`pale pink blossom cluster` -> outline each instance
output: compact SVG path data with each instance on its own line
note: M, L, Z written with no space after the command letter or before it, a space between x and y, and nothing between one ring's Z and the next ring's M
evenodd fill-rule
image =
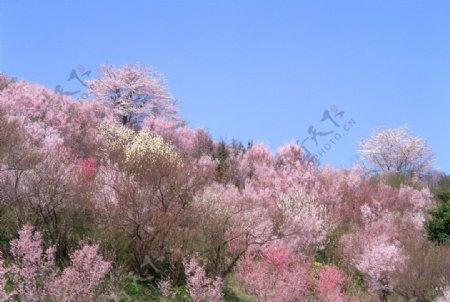
M60 145L64 143L73 148L79 147L78 143L81 141L86 144L95 140L96 128L100 120L107 120L111 119L111 113L99 103L87 100L82 102L73 100L66 96L60 95L49 89L37 84L30 84L24 81L14 83L10 84L0 92L0 109L4 110L10 118L14 117L20 120L29 137L30 141L39 146L53 146Z
M391 273L402 270L407 258L401 243L397 238L397 228L394 220L391 215L386 215L379 219L364 226L364 228L352 234L344 235L342 239L343 251L344 255L357 270L365 274L368 284L373 291L392 290L392 284L390 278Z
M164 79L150 68L136 64L121 66L103 65L100 70L100 78L87 81L90 93L96 97L99 101L109 105L120 118L123 124L127 124L137 122L142 115L161 116L171 120L178 120L177 110L170 95L169 94Z
M191 260L185 259L183 263L185 270L186 279L188 291L191 298L193 302L218 302L223 300L222 287L222 280L219 276L214 279L208 277L203 267L193 258L189 259Z
M402 222L406 225L410 225L419 230L423 229L423 223L425 219L426 210L434 204L434 200L428 188L418 189L408 186L403 185L398 189L382 183L377 186L377 190L372 192L371 200L360 206L362 218L365 222L373 221L381 217L390 213L397 215Z
M69 302L84 301L95 301L94 296L95 287L101 283L110 269L111 263L105 260L98 254L99 246L97 245L84 245L81 249L74 252L71 257L71 265L65 268L61 274L57 274L48 285L48 289L49 295L53 297L56 301L65 301Z
M185 123L177 121L169 120L163 117L148 116L144 122L143 129L154 132L164 138L168 142L177 148L178 151L189 156L197 159L206 155L211 156L214 147L214 143L205 130L200 128L194 130L187 127Z
M304 192L300 191L293 195L283 195L278 201L278 207L281 212L282 218L282 227L281 232L284 234L282 240L292 248L297 251L301 250L305 252L309 250L314 252L317 248L326 238L328 230L328 221L326 208L316 200L307 195Z
M40 232L33 232L32 225L26 225L19 231L19 238L11 242L11 253L13 257L13 263L7 267L2 258L0 264L0 285L5 285L1 281L8 277L12 279L13 289L11 292L5 292L4 286L0 287L0 301L6 301L12 297L16 297L23 301L41 301L48 298L58 301L69 301L73 302L82 301L95 301L94 290L103 280L110 268L110 262L104 261L102 257L98 255L98 245L84 245L81 249L74 252L71 257L71 264L65 268L62 272L59 272L54 262L54 249L51 245L44 253L42 250L42 236Z
M11 241L11 252L15 261L11 266L7 268L7 274L12 276L12 279L15 286L15 291L18 297L24 301L38 301L47 296L48 292L47 286L49 285L49 280L54 276L53 265L53 257L54 251L53 247L48 248L44 254L42 251L42 236L39 232L33 233L33 229L30 225L26 225L19 231L19 239Z

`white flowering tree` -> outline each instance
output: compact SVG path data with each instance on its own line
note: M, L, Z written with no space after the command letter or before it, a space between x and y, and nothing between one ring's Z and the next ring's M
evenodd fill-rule
M419 176L430 170L435 159L431 149L423 138L412 136L408 128L404 126L399 128L380 128L374 131L368 139L360 141L358 144L360 148L358 152L360 156L359 160L362 165L368 172L375 173L404 173L406 174L413 173Z
M131 125L136 126L145 116L150 115L172 119L177 119L177 111L172 98L168 92L164 79L149 68L135 64L117 67L110 65L103 65L100 69L100 78L93 80L87 82L89 88L89 92L99 100L106 104L111 105L114 111L120 118L123 125Z

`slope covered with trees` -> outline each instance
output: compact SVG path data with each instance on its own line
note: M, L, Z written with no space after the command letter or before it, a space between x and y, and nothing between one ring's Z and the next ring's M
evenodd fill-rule
M204 129L193 129L180 117L163 79L148 67L133 66L102 66L99 78L88 83L91 100L79 101L68 98L40 85L12 79L3 74L0 79L0 301L345 301L448 301L450 294L449 198L448 178L431 173L433 158L431 150L423 139L414 137L405 129L379 129L367 140L361 142L361 162L351 170L322 167L309 160L298 144L282 145L274 155L265 145L256 143L245 147L239 143L216 142Z

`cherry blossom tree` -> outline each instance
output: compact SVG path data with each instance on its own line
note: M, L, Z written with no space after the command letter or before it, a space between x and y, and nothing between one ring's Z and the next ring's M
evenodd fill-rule
M55 301L66 301L70 302L85 301L96 301L94 294L95 287L101 283L111 267L111 263L105 260L98 254L99 246L97 245L84 245L81 249L74 252L71 256L71 265L65 268L61 274L57 274L48 285L48 289L49 295L55 299Z
M31 225L25 225L19 233L19 238L11 242L11 252L16 262L8 268L8 272L13 276L13 280L17 294L22 301L38 301L47 295L45 287L50 277L53 273L53 255L54 251L51 246L44 254L42 251L42 236L39 232L33 233Z
M393 129L387 128L381 128L374 131L368 139L359 142L360 149L358 152L360 155L360 161L368 172L375 173L405 173L403 174L416 173L419 177L430 170L434 161L434 156L431 149L423 138L412 136L407 126Z
M90 93L92 94L100 101L111 106L123 125L141 126L143 118L148 115L154 116L163 117L169 120L178 120L177 111L172 99L167 90L166 85L162 77L149 68L135 64L121 66L103 65L100 69L100 75L99 79L87 81Z
M54 263L54 247L50 246L44 253L42 250L42 236L40 232L33 232L32 225L26 225L19 231L19 238L11 241L11 252L14 261L10 266L6 266L2 258L0 264L0 278L7 276L11 278L14 287L11 292L5 293L0 287L0 297L8 298L8 296L16 297L23 301L35 302L44 300L49 298L56 301L69 301L73 302L82 301L95 301L94 296L94 290L103 280L110 268L110 262L104 261L102 257L98 255L98 245L84 245L81 250L75 251L71 257L71 264L60 273Z
M401 243L398 239L398 230L393 220L392 216L388 215L368 224L362 229L354 233L344 235L342 239L343 253L349 263L366 276L366 279L371 290L378 293L381 300L385 300L389 292L393 290L392 277L392 273L402 270L404 266L407 256L404 251Z

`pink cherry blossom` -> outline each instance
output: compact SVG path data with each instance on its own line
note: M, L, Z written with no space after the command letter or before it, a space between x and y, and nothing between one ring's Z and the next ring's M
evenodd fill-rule
M213 279L206 276L206 273L202 266L201 267L193 257L191 260L184 259L183 263L185 270L186 280L189 294L193 302L204 302L202 301L218 302L223 300L222 293L222 280L219 276Z

